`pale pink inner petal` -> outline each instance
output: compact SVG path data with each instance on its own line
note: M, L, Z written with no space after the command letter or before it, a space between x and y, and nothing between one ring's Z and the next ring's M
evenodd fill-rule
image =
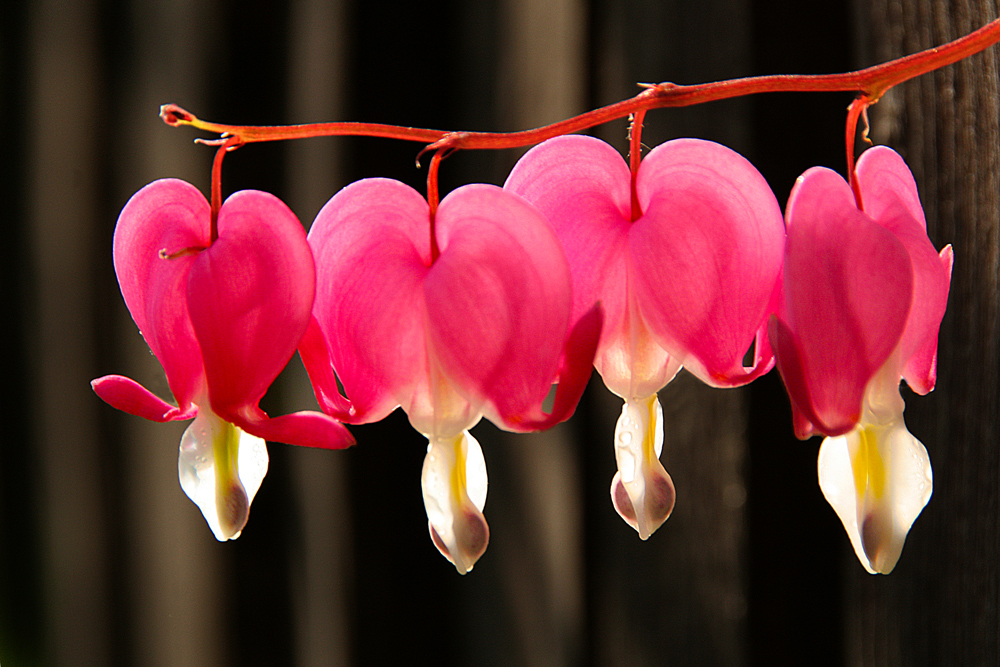
M255 406L293 354L308 324L313 301L315 276L312 256L303 228L289 209L273 195L256 191L241 191L231 196L222 206L218 221L219 237L209 248L198 255L189 273L187 295L191 319L201 346L212 407L223 419L246 406Z
M708 141L685 139L668 142L654 149L641 164L636 187L644 215L633 224L629 239L629 259L634 291L642 316L655 339L704 381L715 386L730 386L745 374L741 361L764 323L780 268L784 244L784 227L779 206L765 180L749 162L729 149Z

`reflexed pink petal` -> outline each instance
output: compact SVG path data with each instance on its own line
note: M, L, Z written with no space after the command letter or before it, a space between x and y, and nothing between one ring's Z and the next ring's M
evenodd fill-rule
M191 403L185 411L164 401L130 378L116 375L109 375L91 381L92 387L97 395L114 408L156 422L163 422L193 418L198 408Z
M566 260L555 234L538 211L522 199L491 185L473 184L457 189L441 202L436 218L439 255L424 283L430 343L445 374L472 403L488 399L500 414L522 414L541 404L556 377L569 322L571 303L570 276Z
M865 213L897 235L909 254L914 269L914 285L911 309L900 345L899 357L904 366L903 374L913 390L923 395L933 389L936 373L936 355L938 330L946 308L950 284L952 253L947 247L940 257L927 236L925 220L912 174L898 154L886 147L875 147L865 151L858 162L857 171Z
M545 430L571 417L579 402L592 374L594 358L601 332L603 313L600 304L596 304L591 310L578 320L568 335L558 373L556 392L551 412L545 415L540 404L536 404L523 413L510 411L505 414L500 413L492 406L486 406L485 416L496 424L508 430L520 432Z
M336 194L321 210L308 235L317 263L317 291L314 315L324 333L331 360L354 410L351 423L377 422L402 403L411 403L415 392L427 392L428 367L422 283L430 265L429 209L424 197L405 184L387 179L368 179L351 184ZM312 376L317 365L303 356ZM330 396L336 390L334 385L322 390Z
M114 236L114 265L125 302L147 343L163 367L172 392L184 410L203 388L204 376L199 347L189 320L186 291L187 274L199 251L209 245L210 210L208 202L194 186L176 179L163 179L149 184L133 195L120 214ZM163 259L161 252L173 258Z
M248 405L255 406L293 354L308 325L314 294L314 266L303 228L289 209L273 195L256 191L241 191L228 198L220 209L218 223L219 237L208 249L198 254L189 272L187 294L190 317L202 351L210 398L214 410L224 419Z
M314 316L312 316L307 330L299 344L298 351L308 374L318 402L324 412L342 421L350 421L354 415L351 404L339 391L337 380L325 337Z
M762 357L755 372L747 373L741 362L756 335L765 327L768 308L782 262L785 232L780 209L766 181L748 161L733 151L715 143L693 139L680 139L657 146L641 163L636 188L643 214L632 226L629 241L629 259L634 291L642 316L655 339L704 382L714 386L733 386L747 382L771 365L770 354Z
M622 335L626 309L626 260L627 238L630 227L630 175L628 167L618 152L604 141L581 135L568 135L549 140L528 151L517 163L507 179L503 189L519 195L531 202L551 223L565 251L572 278L573 302L572 321L576 322L600 300L604 311L604 323L600 349L604 349Z
M890 231L856 209L850 186L837 174L825 168L812 168L799 178L789 198L786 255L784 266L785 298L781 308L777 339L772 338L781 372L794 404L819 433L838 436L851 428L859 420L865 387L899 343L909 310L913 285L911 264L905 248Z
M265 440L279 442L294 445L330 449L341 449L355 444L354 438L342 424L330 416L314 411L303 411L271 418L258 409L246 409L238 415L234 415L234 423L245 431Z

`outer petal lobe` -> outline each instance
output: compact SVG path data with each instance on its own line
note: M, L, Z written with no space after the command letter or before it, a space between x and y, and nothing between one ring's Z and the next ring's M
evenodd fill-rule
M331 360L351 402L353 423L377 422L402 403L405 407L419 401L413 395L429 393L423 290L422 285L430 264L429 209L423 197L407 185L388 179L368 179L351 184L339 192L322 208L308 236L317 262L317 293L314 312L318 327L323 331ZM330 396L338 392L328 368L317 366L322 361L303 356L313 382L323 381L322 391Z
M241 191L230 197L221 208L218 221L219 237L209 248L198 254L190 270L186 293L192 323L202 351L211 402L214 410L224 418L256 404L293 354L308 325L314 296L315 274L312 256L303 229L289 209L273 195L255 191Z
M629 235L630 289L634 290L644 321L658 342L704 382L714 386L733 386L745 383L770 369L773 362L768 353L750 372L742 368L743 357L766 320L767 311L782 262L785 232L780 209L766 181L746 159L728 148L712 142L682 138L656 147L641 163L636 188L643 214L633 225Z
M494 186L479 184L459 188L442 201L435 218L440 255L429 272L424 285L430 342L445 374L474 406L488 401L500 416L526 415L541 404L555 380L569 324L571 297L569 269L558 241L545 219L528 203Z
M149 184L133 195L120 214L114 237L114 265L125 302L148 345L163 367L173 394L185 413L205 385L200 349L189 320L186 289L188 273L198 252L209 245L209 206L203 195L192 185L176 179L163 179Z
M878 146L865 151L858 162L857 173L865 212L896 235L906 249L912 262L914 283L910 312L900 344L899 359L903 366L901 373L914 391L924 395L934 387L936 375L936 358L938 331L947 305L953 255L950 247L946 247L939 255L928 238L924 216L913 177L901 157L889 148Z
M772 326L772 343L778 356L778 364L796 412L796 434L803 439L815 431L837 436L851 430L861 417L862 398L867 384L897 346L909 313L913 284L911 264L905 249L893 233L856 209L851 189L840 176L828 169L814 167L801 176L790 196L787 213L788 233L784 269L784 298L777 322Z

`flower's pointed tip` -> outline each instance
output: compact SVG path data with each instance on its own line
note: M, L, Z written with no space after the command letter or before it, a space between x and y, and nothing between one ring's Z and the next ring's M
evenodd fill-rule
M216 506L219 524L219 532L216 536L220 541L233 540L239 537L248 520L250 505L250 501L242 484L238 478L234 478L224 492L217 492L216 499Z
M625 486L621 480L621 472L616 472L611 484L611 496L614 507L623 520L636 530L641 540L645 541L669 518L675 505L676 491L669 474L662 470L662 475L654 474L646 482L642 500L642 512L638 514Z
M471 571L478 560L485 552L489 542L489 527L482 514L476 511L468 511L454 521L453 528L455 535L455 543L457 547L454 551L450 550L436 530L431 522L428 522L429 532L434 545L445 558L455 566L458 573L464 575Z
M862 566L871 574L888 574L894 569L900 557L910 529L932 495L933 476L927 452L921 443L906 430L900 414L898 419L887 425L864 424L844 436L826 438L820 448L818 466L820 487L824 495L841 520Z
M871 574L889 574L894 568L901 554L901 543L896 547L892 526L887 524L879 513L872 513L865 518L861 527L860 534L862 546L869 563L863 563Z
M645 540L663 524L672 512L675 502L676 494L673 482L659 460L663 442L662 425L662 409L655 393L643 399L633 399L626 401L616 427L615 442L615 452L618 468L611 485L612 502L620 516L639 533L640 539Z

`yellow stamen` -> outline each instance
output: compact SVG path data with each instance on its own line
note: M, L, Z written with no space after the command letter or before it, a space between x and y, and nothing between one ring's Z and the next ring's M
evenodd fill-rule
M226 537L231 538L241 532L247 521L249 509L249 500L239 477L237 461L239 448L240 433L236 426L226 420L220 420L222 428L216 431L213 441L213 454L215 463L216 505L220 526Z
M885 482L885 466L877 446L877 437L872 427L864 427L859 429L859 445L852 458L852 467L857 495L860 500L868 491L875 500L880 500L884 492Z

